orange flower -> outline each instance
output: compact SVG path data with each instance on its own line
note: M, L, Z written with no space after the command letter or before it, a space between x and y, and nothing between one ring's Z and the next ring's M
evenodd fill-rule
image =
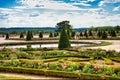
M97 71L99 70L99 68L96 64L94 67L93 65L93 69Z

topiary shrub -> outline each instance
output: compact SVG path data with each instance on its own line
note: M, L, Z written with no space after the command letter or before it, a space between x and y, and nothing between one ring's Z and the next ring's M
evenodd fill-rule
M39 38L43 38L43 33L41 31L39 34Z
M9 39L9 33L6 34L6 39Z
M67 48L71 47L70 46L70 42L67 34L64 28L61 32L61 35L60 36L58 48L61 50Z
M24 38L24 35L21 31L20 38Z
M49 37L53 37L53 34L52 31L49 35Z
M28 41L32 40L33 36L31 31L28 31L27 33L26 40Z

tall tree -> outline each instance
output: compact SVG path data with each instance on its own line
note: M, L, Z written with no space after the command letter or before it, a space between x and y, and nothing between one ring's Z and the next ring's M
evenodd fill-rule
M50 31L49 37L53 37L53 33L51 32Z
M72 31L71 37L74 38L76 34L76 32L74 31Z
M27 32L26 40L28 41L32 40L32 36L33 38L32 33L31 31L30 31Z
M63 21L56 24L57 31L61 31L62 29L71 30L72 29L72 25L70 25L70 22L66 20L67 21Z
M24 38L24 35L22 31L20 34L20 38Z
M93 36L92 32L93 31L89 30L89 36Z
M87 39L88 35L87 30L84 31L84 35Z
M43 33L41 31L39 34L39 38L43 38Z
M100 38L102 34L102 32L100 31L98 31L97 34L98 37Z
M70 46L70 42L67 34L65 29L64 28L61 32L59 42L58 48L61 50L62 49L69 48Z
M6 33L6 39L9 39L9 33Z
M102 34L102 39L107 39L107 35L105 31L103 31Z
M80 36L83 37L83 33L81 32L80 31Z
M113 31L111 31L111 35L112 37L116 37L116 33L113 29Z
M116 27L115 25L115 29L118 34L120 30L120 26L118 24Z

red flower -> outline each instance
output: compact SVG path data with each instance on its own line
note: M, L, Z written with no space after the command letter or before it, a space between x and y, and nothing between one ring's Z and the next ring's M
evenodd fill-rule
M39 62L38 61L34 61L34 62L37 66Z
M93 69L96 71L100 70L98 69L100 68L96 65L92 67L94 68Z
M61 68L66 68L68 65L69 64L63 63L59 64L63 67Z

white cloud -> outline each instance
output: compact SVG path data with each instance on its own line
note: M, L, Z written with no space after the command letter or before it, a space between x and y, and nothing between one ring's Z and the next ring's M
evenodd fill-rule
M105 2L106 1L101 1L98 6L103 6Z
M20 9L19 7L17 11L17 8L14 9L6 10L2 9L0 14L4 14L8 13L7 18L0 20L1 24L1 26L10 27L45 27L43 26L48 27L52 26L54 27L58 21L59 22L65 20L69 20L73 26L78 28L81 27L99 26L102 25L120 25L119 21L120 21L119 19L120 15L108 15L106 11L100 8L99 9L95 9L76 11L66 11L68 10L64 11L64 9L61 13L59 10L52 10L48 11L48 8L46 11L44 8L44 11L40 10L38 9L40 8L34 9L35 8L27 9Z
M88 6L92 6L90 4L82 3L72 3L72 5L77 5Z
M24 7L32 8L36 7L50 9L54 9L59 10L57 9L62 10L79 10L79 8L66 3L58 2L51 0L21 0L20 3L24 5Z
M20 2L24 5L22 6L17 6L11 9L1 8L0 9L0 18L1 26L10 27L48 27L53 26L53 28L56 24L57 23L64 20L69 20L74 27L88 27L93 26L110 25L120 25L120 18L119 20L120 14L113 14L111 15L104 10L105 9L99 8L83 9L73 6L75 4L87 6L91 6L88 4L86 4L86 1L93 1L95 0L85 0L85 1L80 3L81 2L68 3L58 2L50 0L23 0ZM100 3L99 6L103 6L105 1L109 2L106 0L102 1L104 2L101 1L101 5ZM114 9L114 11L118 10L118 8ZM76 0L78 1L80 0Z
M120 6L116 7L112 10L115 11L120 11Z

